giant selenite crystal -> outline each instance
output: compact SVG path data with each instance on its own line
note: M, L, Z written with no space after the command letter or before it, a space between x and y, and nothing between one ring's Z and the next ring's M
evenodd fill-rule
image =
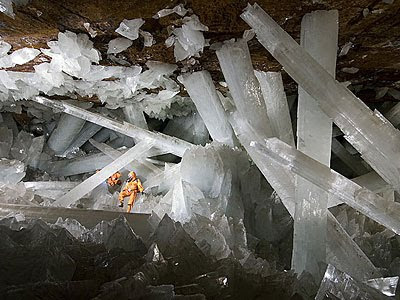
M235 111L230 119L232 125L238 138L254 162L277 193L284 204L289 213L293 218L295 211L295 202L294 198L295 192L295 183L293 173L282 167L270 157L267 157L258 151L253 147L251 147L252 141L262 141L246 121ZM328 230L329 236L327 248L327 260L336 266L350 274L356 278L361 279L376 277L379 273L372 263L340 225L334 216L328 212Z
M181 157L186 149L190 148L192 144L183 140L165 135L161 133L151 132L126 122L120 122L75 106L64 101L56 101L43 97L38 96L32 99L32 100L55 109L60 110L63 112L94 123L139 140L145 139L154 141L154 146Z
M296 202L295 209L292 266L296 273L300 274L305 270L311 273L316 279L320 276L318 262L324 262L326 258L327 211L328 197L327 193L303 178L296 176ZM314 99L299 87L297 134L297 149L308 155L323 164L330 166L331 150L332 122L320 109ZM309 54L313 56L330 74L335 75L336 54L338 35L338 11L317 11L304 15L301 26L301 44Z
M182 80L185 87L194 103L210 134L213 140L232 146L234 146L234 134L232 129L225 114L224 108L223 108L210 75L207 71L199 71L191 74L183 76Z
M56 129L52 133L48 141L49 148L53 150L57 155L63 154L64 152L72 142L76 136L80 131L84 125L86 121L81 119L67 114L63 114L60 118Z
M74 203L103 182L110 176L124 167L132 161L150 149L153 143L151 142L142 141L142 142L136 145L110 164L105 167L100 171L96 173L74 188L69 192L59 199L52 204L55 206L62 206L67 207Z
M250 124L258 134L268 137L272 136L272 132L270 126L265 103L261 93L260 85L254 74L249 49L245 40L239 40L236 42L227 42L216 52L222 71L227 82L237 110L244 116L248 116L248 120Z
M399 203L389 201L362 187L326 166L275 138L271 138L262 143L252 142L255 151L266 158L272 158L284 168L297 174L313 183L322 189L335 196L341 198L343 202L364 214L368 217L386 227L396 233L400 235L400 207Z
M400 133L377 111L373 112L359 99L351 93L348 89L338 82L285 32L263 9L256 4L252 6L250 4L241 16L255 31L260 42L284 67L287 73L311 96L317 101L323 112L327 114L344 133L347 140L361 153L363 157L375 170L379 174L397 190L400 191Z
M294 138L289 108L285 93L281 74L278 72L271 72L255 71L255 74L259 82L264 100L266 105L268 115L274 135L286 143L294 146Z

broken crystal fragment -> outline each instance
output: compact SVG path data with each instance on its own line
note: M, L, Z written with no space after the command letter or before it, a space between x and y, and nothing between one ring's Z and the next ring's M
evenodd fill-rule
M15 15L13 11L13 5L12 0L1 0L0 3L0 12L1 12L12 18L15 18Z
M140 30L139 29L139 34L143 37L144 41L144 46L147 47L151 47L155 42L152 34L146 31Z
M115 38L108 43L108 47L107 54L116 54L126 50L127 49L132 45L132 41L128 39L124 38Z
M4 41L0 40L0 57L1 57L7 54L10 50L11 49L11 45L8 43Z
M23 48L12 52L10 55L11 60L13 64L17 65L21 65L26 63L30 61L40 54L40 50L32 48Z
M110 164L105 167L101 170L90 177L67 193L62 197L53 203L54 206L62 206L67 207L72 204L81 198L103 182L107 180L107 178L124 167L136 158L151 148L152 144L153 143L144 141L136 145Z
M169 15L175 13L182 17L188 12L188 10L184 8L183 4L180 4L171 9L163 9L157 12L153 17L154 19L158 19Z
M208 27L202 24L199 20L198 16L194 15L189 16L191 17L186 17L183 19L183 23L182 27L176 28L173 31L175 48L174 46L174 55L176 61L181 61L187 58L194 56L198 56L200 51L201 53L206 44L202 31L208 31Z
M232 146L234 146L235 142L234 134L226 116L224 109L222 106L211 77L207 71L200 71L182 77L182 81L195 105L209 132L213 140Z
M121 22L119 26L115 31L116 32L132 41L137 39L139 35L139 29L145 22L143 19L139 18L137 19L133 19L129 20L125 19ZM107 52L110 53L119 53L117 52Z
M341 56L345 56L353 46L353 43L351 42L347 42L347 43L343 45L339 54L339 58Z
M400 134L382 115L373 112L359 99L352 94L349 90L339 83L286 33L268 14L256 4L253 6L249 5L241 16L255 31L260 42L283 66L290 76L311 96L317 101L320 107L335 123L345 134L346 139L362 154L363 159L369 163L371 167L397 190L400 190L400 162L398 158L400 154Z

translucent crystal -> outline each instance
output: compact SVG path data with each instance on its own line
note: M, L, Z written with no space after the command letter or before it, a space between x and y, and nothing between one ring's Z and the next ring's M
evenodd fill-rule
M385 116L393 125L393 126L397 127L400 123L400 103L398 103L392 107L385 115Z
M151 47L154 43L155 45L155 41L152 34L146 31L140 30L139 29L139 34L143 37L144 41L144 46L147 47Z
M325 299L325 295L332 295L342 300L364 299L367 300L390 299L381 293L365 284L354 279L350 276L336 269L333 265L328 265L323 279L315 299L320 300Z
M130 251L137 254L141 256L145 254L146 250L145 246L140 238L136 234L130 226L126 219L122 215L116 219L110 222L102 221L98 224L91 230L83 234L82 237L83 240L98 243L103 243L108 250L113 249L120 248L126 251Z
M157 12L153 17L154 19L158 19L169 15L175 13L182 17L186 14L188 10L184 8L183 4L180 4L171 9L163 9Z
M370 279L364 282L364 283L373 288L379 291L385 295L391 297L396 296L396 291L399 279L399 278L400 277L396 276L394 277L378 278Z
M136 103L125 106L123 109L123 111L127 121L132 124L144 129L148 129L148 127L147 122L143 113L143 110L141 105L137 103Z
M260 85L263 97L265 101L268 116L271 123L271 127L275 137L276 136L286 143L293 146L294 144L294 139L288 104L284 90L281 74L278 72L272 72L254 71Z
M154 141L156 147L176 155L182 156L186 149L190 148L192 144L182 140L159 133L152 132L135 126L126 122L122 123L114 120L78 107L65 102L51 100L44 97L35 97L33 100L44 105L63 111L63 112L113 130L129 136L135 139L141 140L145 139Z
M193 112L191 115L182 117L177 117L169 121L166 127L163 131L163 133L172 136L176 137L194 144L198 144L205 145L209 140L209 133L203 121L198 112Z
M134 170L139 174L142 180L154 175L153 173L157 173L161 171L158 167L149 162L145 158L145 156L153 154L158 154L151 150L142 156L138 156L133 162L124 167L128 172ZM127 151L119 151L106 144L97 142L93 140L89 142L102 152L114 160Z
M32 139L32 142L28 150L26 164L32 167L33 168L39 168L39 167L41 160L41 155L45 142L45 137L44 135L42 136L36 137Z
M32 48L23 48L12 52L10 55L11 60L13 64L17 65L21 65L26 63L30 61L40 54L40 50Z
M66 114L62 114L58 122L56 129L52 133L47 142L47 145L58 155L62 155L68 148L83 127L86 121L83 119Z
M25 165L21 162L17 160L10 160L5 158L1 158L0 161L0 183L9 184L15 184L21 181L22 179L25 175Z
M0 12L1 12L12 18L15 18L15 15L13 11L13 5L12 0L1 0L0 3Z
M0 43L0 57L1 57L5 55L10 51L11 47L11 45L10 44L6 42L1 40Z
M136 158L138 157L151 148L152 144L151 142L141 142L133 147L110 164L105 167L100 171L96 173L74 188L69 192L59 199L52 204L55 206L62 206L67 207L74 203L107 179L110 176L124 167Z
M326 261L327 221L327 215L328 193L297 175L296 179L296 201L294 221L294 233L293 244L292 267L299 275L306 270L318 281L323 274L319 274L319 263ZM319 108L312 97L299 87L297 134L297 149L326 165L330 166L332 126L332 122ZM337 43L338 37L338 11L317 11L304 15L301 25L301 44L307 52L311 55L331 74L335 73Z
M44 167L46 172L59 176L68 176L97 171L95 170L101 169L107 165L112 162L112 159L106 155L102 154L93 154L95 155L90 155L82 157L79 157L75 159L66 160L51 162L46 166Z
M259 83L254 74L249 50L246 42L242 40L235 42L227 42L216 52L221 68L237 109L243 116L253 116L247 120L258 134L262 134L266 137L272 136L269 119L268 120L266 106L261 91Z
M125 19L121 22L119 26L115 31L121 35L133 41L137 39L139 35L139 29L145 22L143 19L139 18L137 19L133 19L129 20ZM110 53L119 53L117 52L107 52Z
M63 152L62 156L67 156L67 155L75 152L84 144L98 132L102 127L96 124L88 122L86 122L78 134L70 144L67 149Z
M345 203L396 233L400 233L400 219L397 217L400 212L400 207L398 203L389 201L362 187L299 151L291 147L275 138L271 138L262 144L255 142L252 144L256 151L264 157L268 157L273 159L283 167L306 179L331 194L342 199Z
M199 19L196 15L191 15L190 17L186 17L183 19L183 23L182 27L173 29L173 34L175 38L174 45L175 43L174 52L175 60L180 61L193 56L198 56L200 51L201 53L206 44L202 31L208 31L208 27L202 24Z
M285 69L305 91L317 101L320 107L335 123L345 134L346 139L362 154L362 158L368 162L372 168L396 189L400 189L400 175L398 163L400 144L400 135L397 131L383 116L376 112L372 112L361 100L356 97L345 87L333 79L331 75L308 54L266 13L257 5L250 5L241 16L255 31L259 40L276 59L283 65Z
M216 91L210 74L206 71L200 71L182 77L183 83L195 105L209 132L213 140L232 146L234 145L235 138L234 137L233 131L229 123Z
M241 115L234 112L231 116L230 121L238 138L254 162L277 193L292 217L295 215L295 202L294 198L295 192L295 185L294 174L283 168L271 158L263 155L250 146L251 142L257 140L263 142L246 121L242 119ZM334 264L344 268L353 276L360 279L371 278L379 273L365 254L342 228L333 215L328 212L328 221L327 226L331 237L328 241L327 248L327 259Z
M107 54L116 54L126 50L128 48L133 44L131 40L126 38L115 38L108 43L108 47Z
M67 218L64 220L63 221L62 217L59 217L56 222L55 225L62 227L68 230L74 237L78 239L79 238L86 232L89 231L77 221L75 219L71 219Z
M16 160L24 161L28 158L29 150L30 147L32 143L33 137L33 135L28 133L24 131L20 131L18 135L14 140L13 145L10 152L13 158L18 159Z

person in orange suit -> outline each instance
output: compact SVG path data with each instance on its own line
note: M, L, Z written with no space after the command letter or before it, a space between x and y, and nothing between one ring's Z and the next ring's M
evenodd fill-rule
M121 175L122 174L118 171L115 173L107 179L107 184L112 187L114 187L116 185L121 185L122 183L120 179Z
M128 178L126 183L119 195L119 203L120 201L119 207L123 207L124 198L129 196L129 200L127 210L128 213L130 213L136 198L138 192L143 193L144 189L141 182L139 178L136 177L136 173L132 171L128 174Z

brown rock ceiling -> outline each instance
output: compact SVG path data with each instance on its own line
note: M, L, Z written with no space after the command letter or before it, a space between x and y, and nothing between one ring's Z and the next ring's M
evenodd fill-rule
M204 24L209 27L209 32L205 33L205 37L211 39L211 43L241 36L244 30L250 28L240 18L240 14L248 2L240 0L234 1L223 0L217 1L195 0L179 1L155 0L140 1L134 0L107 0L99 1L66 0L60 1L34 0L26 6L15 8L16 18L12 19L0 13L0 35L16 49L27 46L38 48L45 47L47 42L55 38L59 31L70 30L76 32L86 32L83 23L88 22L99 34L92 40L103 55L102 64L111 64L106 57L107 44L109 40L118 36L114 31L123 19L143 18L146 22L143 28L153 34L157 42L152 48L144 48L142 42L138 40L126 51L121 55L134 64L142 64L148 60L157 60L174 63L173 50L165 48L164 41L168 36L167 27L179 23L179 18L174 14L156 21L151 17L160 9L184 3L186 8L191 8ZM366 102L375 102L374 87L400 87L400 0L395 0L391 5L382 1L360 0L351 1L315 0L304 1L286 0L277 1L261 0L258 3L286 30L298 41L299 37L301 19L304 14L317 9L339 9L340 24L339 35L339 49L347 42L351 41L354 45L347 55L338 58L337 77L340 81L350 81L354 84L362 84L364 88L359 96ZM265 70L281 70L280 66L254 38L249 44L255 68ZM215 80L223 80L214 50L206 48L197 67L209 70ZM295 86L287 75L284 76L286 87L289 92L295 92ZM34 63L39 63L38 59L32 63L14 68L13 70L30 71ZM355 74L348 74L341 71L342 67L354 67L360 70ZM378 100L396 101L388 95ZM365 8L370 12L367 16L362 15Z

